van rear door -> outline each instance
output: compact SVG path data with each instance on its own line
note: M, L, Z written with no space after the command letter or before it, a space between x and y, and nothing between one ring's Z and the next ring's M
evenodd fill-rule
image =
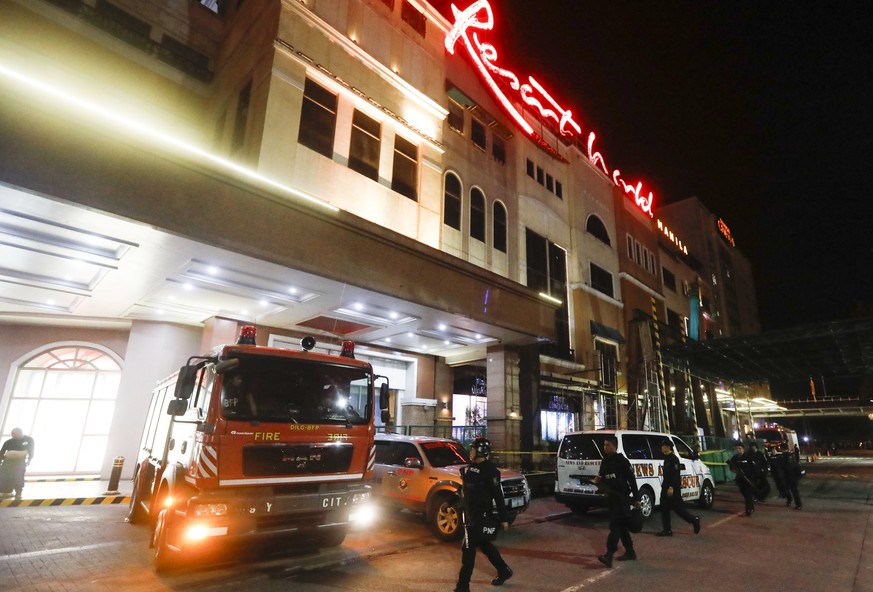
M590 482L598 473L603 456L602 451L606 434L569 434L563 438L557 456L556 471L559 491L571 493L596 494L598 488Z

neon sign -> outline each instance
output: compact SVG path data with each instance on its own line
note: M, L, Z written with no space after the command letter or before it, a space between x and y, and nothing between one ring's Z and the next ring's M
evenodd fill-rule
M460 40L480 75L507 113L525 133L539 145L557 157L562 158L555 149L539 136L516 108L512 101L519 100L531 108L544 120L549 120L555 124L561 135L569 138L581 136L583 132L580 124L575 121L572 111L561 106L533 76L528 76L528 82L522 83L516 74L497 65L497 52L492 44L480 40L479 31L491 31L494 27L493 13L488 0L477 0L463 11L452 4L451 8L455 21L445 38L446 51L453 55ZM599 168L619 187L628 195L641 210L652 217L653 196L651 192L644 196L642 182L631 184L624 181L618 168L610 171L601 153L593 149L595 135L593 131L588 134L588 158L592 165ZM517 97L510 98L504 90L507 86L517 93Z
M657 224L658 230L662 232L666 238L672 242L675 245L686 255L688 254L688 249L673 231L668 228L659 218Z
M729 228L723 220L720 217L717 222L717 226L720 231L727 241L735 248L735 242L732 236Z

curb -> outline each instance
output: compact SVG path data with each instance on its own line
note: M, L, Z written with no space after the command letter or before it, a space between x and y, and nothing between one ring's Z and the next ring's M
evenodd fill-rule
M130 503L130 496L118 495L120 496L104 496L73 498L26 499L17 500L11 499L0 500L0 508L5 507L46 507L69 506L92 505L117 505Z

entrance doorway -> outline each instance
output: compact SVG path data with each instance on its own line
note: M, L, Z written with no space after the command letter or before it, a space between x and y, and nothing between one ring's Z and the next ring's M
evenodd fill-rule
M2 440L10 437L12 429L19 427L26 434L34 438L34 457L27 474L93 474L101 471L116 401L122 368L115 356L92 345L62 345L50 347L21 364L16 368L12 392L2 422Z

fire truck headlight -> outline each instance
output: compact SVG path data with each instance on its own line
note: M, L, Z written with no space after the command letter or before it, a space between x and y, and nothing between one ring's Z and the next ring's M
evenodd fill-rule
M357 506L352 509L349 515L349 521L357 527L365 527L369 526L375 522L377 515L376 507L373 504L365 503Z
M370 498L370 491L365 491L367 492L357 493L353 494L352 499L352 505L354 505L369 502Z
M208 537L227 535L227 527L209 527L202 525L194 524L186 528L184 535L187 541L192 542L202 541Z
M193 515L198 517L209 516L222 516L227 515L228 511L227 503L213 503L211 504L199 504L193 507Z

